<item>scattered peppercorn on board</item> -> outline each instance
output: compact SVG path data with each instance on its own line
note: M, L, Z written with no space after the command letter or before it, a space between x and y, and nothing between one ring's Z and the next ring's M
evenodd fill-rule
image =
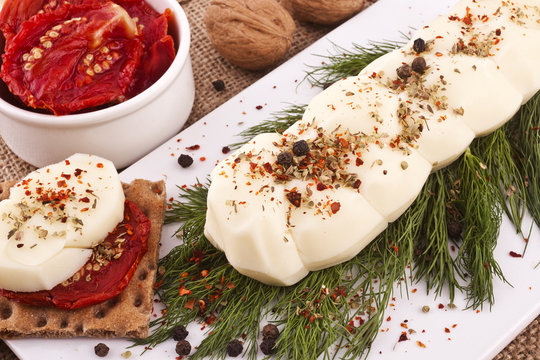
M438 14L446 14L455 1L446 0L435 2L427 0L404 1L400 0L380 0L367 10L345 23L301 53L147 156L121 174L122 181L127 181L142 176L151 180L166 180L168 194L177 194L176 186L190 185L206 178L216 164L226 156L222 151L223 146L236 142L241 131L271 117L271 113L281 110L289 103L305 104L320 91L303 80L307 64L317 65L322 60L313 54L325 54L335 44L349 49L353 43L367 44L369 40L401 40L399 32L408 33L411 28L419 28ZM409 285L407 297L396 283L395 297L386 311L387 317L371 350L369 359L453 359L457 357L480 359L489 359L494 356L540 313L540 268L535 268L540 259L540 232L534 226L525 258L517 258L508 255L510 251L520 252L523 248L523 239L517 235L508 220L504 219L495 255L511 287L495 279L495 303L492 308L481 311L465 310L467 300L458 294L455 301L456 309L449 307L447 293L437 298L427 294L423 283ZM94 359L95 339L48 340L30 339L7 342L22 360L45 358L67 358ZM175 342L168 341L143 354L142 359L176 359ZM164 228L161 255L165 255L179 241L172 236L178 225L172 224ZM119 358L131 342L115 340L106 342L111 349L108 357ZM188 327L191 346L197 346L204 336L203 324ZM177 159L182 154L188 154L195 160L191 166L184 168L178 165ZM531 221L526 217L523 228L527 229ZM141 349L129 349L135 356ZM405 331L408 341L400 341Z

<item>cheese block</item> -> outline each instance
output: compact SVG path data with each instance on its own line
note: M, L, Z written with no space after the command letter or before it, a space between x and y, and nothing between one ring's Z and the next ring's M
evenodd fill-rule
M10 198L0 202L0 288L15 291L29 291L48 290L72 276L92 256L92 248L100 243L106 236L123 219L124 192L117 173L112 162L96 156L77 154L64 161L32 172L10 190Z
M540 9L524 0L513 2L497 0L461 0L447 16L441 16L419 30L405 46L375 60L359 74L340 80L313 98L301 119L281 135L269 134L259 136L220 163L212 173L205 230L210 240L225 252L232 265L244 274L273 285L290 285L310 271L325 268L350 259L401 215L417 197L431 171L448 165L462 154L474 138L488 134L505 124L540 87L540 68L536 63L540 57Z
M208 201L207 220L205 228L205 235L212 243L225 252L229 262L241 273L267 283L277 285L288 285L296 282L305 276L308 271L301 260L287 220L287 213L290 203L285 197L284 185L275 184L272 173L266 171L265 164L274 162L279 150L274 144L281 142L281 136L277 134L264 134L256 137L222 162L211 173L212 184L208 193Z

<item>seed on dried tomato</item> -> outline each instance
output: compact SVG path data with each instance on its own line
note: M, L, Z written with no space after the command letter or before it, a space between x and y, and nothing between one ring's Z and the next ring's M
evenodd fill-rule
M172 336L175 341L177 341L184 340L187 336L189 333L185 328L183 325L179 325L175 327L174 327L172 331Z
M190 156L186 154L181 154L179 158L178 159L178 163L182 168L186 168L192 165L193 161L193 158Z
M278 164L283 166L284 167L288 167L292 165L293 163L293 155L291 152L287 151L282 151L284 152L279 153L277 157L277 162Z
M260 345L260 348L264 355L271 355L275 350L275 341L271 339L264 339Z
M416 53L420 53L426 50L426 45L425 41L421 38L416 38L418 39L415 39L413 44L413 48Z
M180 340L182 341L178 341L176 345L175 350L178 355L185 356L189 355L191 351L191 346L189 342L185 340Z
M276 325L272 324L268 324L263 327L262 332L263 340L266 339L270 339L275 341L279 336L279 330Z
M100 357L104 357L108 355L109 349L109 347L103 343L98 343L94 348L95 354Z
M227 348L227 354L232 357L236 357L242 353L243 349L243 345L241 341L236 339L228 343Z
M413 71L414 71L420 74L423 74L427 67L427 65L425 59L422 57L416 57L412 62L411 66Z
M402 79L405 80L411 76L412 75L412 71L411 66L407 64L403 64L403 65L398 68L397 67L396 73L397 71L397 76Z
M288 192L286 196L290 203L296 207L300 207L301 201L301 194L295 191Z
M212 84L215 90L219 92L223 91L225 88L225 84L223 80L215 80L217 81L213 81Z
M293 145L292 152L293 150L294 155L299 156L303 156L308 154L309 152L309 147L308 143L304 140L300 140L296 142Z
M354 189L358 189L359 188L361 184L361 180L358 179L354 182L353 187Z

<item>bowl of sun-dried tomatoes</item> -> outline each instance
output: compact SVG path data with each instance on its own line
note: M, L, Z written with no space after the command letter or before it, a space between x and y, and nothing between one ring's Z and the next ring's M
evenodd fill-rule
M5 0L0 6L0 47L3 51L0 73L0 134L10 148L24 160L38 167L59 161L76 152L91 153L111 159L119 169L129 165L174 135L182 128L190 113L194 98L194 82L189 53L190 41L190 28L185 14L176 0Z

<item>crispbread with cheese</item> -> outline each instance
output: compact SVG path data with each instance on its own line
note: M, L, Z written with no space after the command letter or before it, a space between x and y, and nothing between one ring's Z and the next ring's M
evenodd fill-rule
M121 294L103 303L75 310L63 310L51 307L38 307L19 304L0 296L0 338L5 339L28 337L60 338L84 336L89 337L111 338L116 337L141 338L148 336L149 322L153 304L153 288L157 267L157 260L166 200L165 185L163 181L157 182L152 182L144 180L135 180L129 184L124 184L124 191L126 198L138 205L142 211L151 220L151 228L148 240L148 250L141 260L131 281ZM0 183L0 201L9 197L9 189L15 182Z

